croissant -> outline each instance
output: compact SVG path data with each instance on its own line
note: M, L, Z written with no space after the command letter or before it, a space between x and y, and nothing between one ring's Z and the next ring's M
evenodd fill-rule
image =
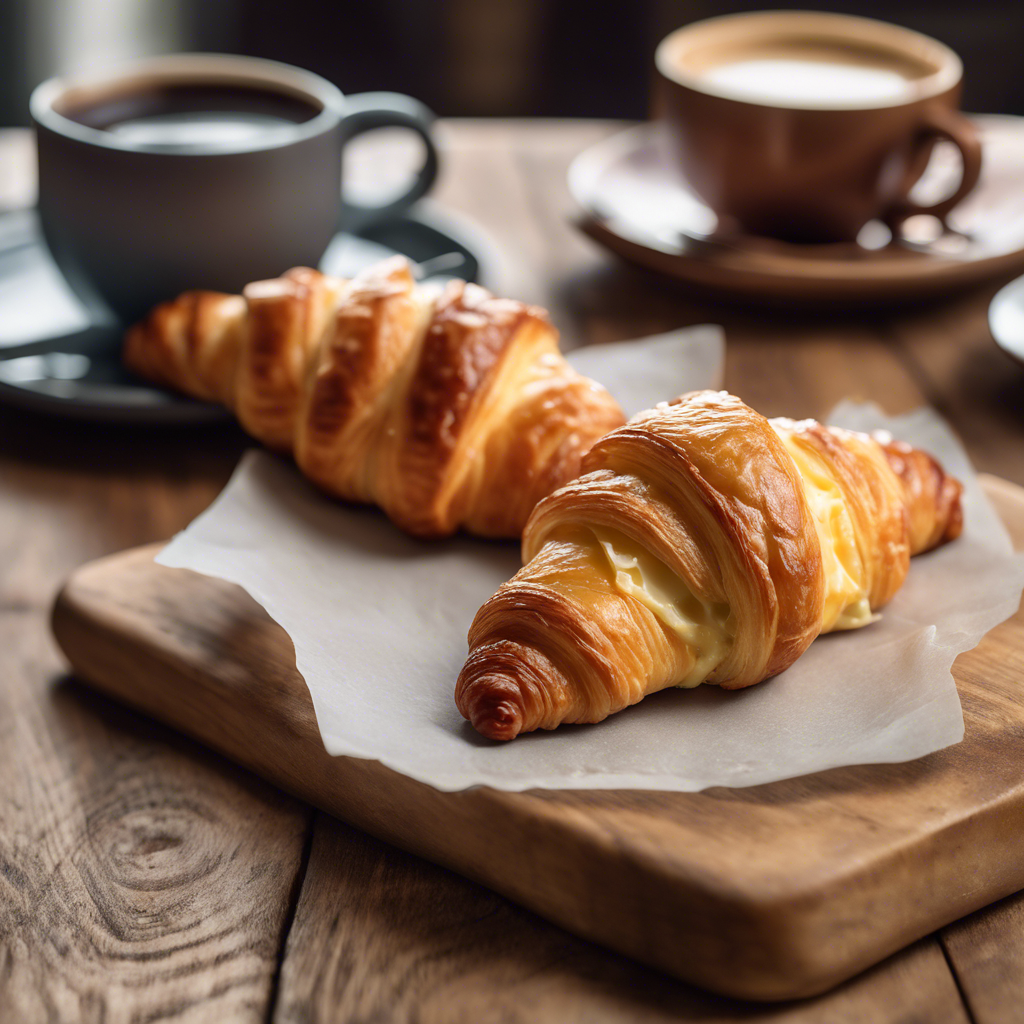
M300 469L323 490L346 500L378 504L399 527L422 538L444 536L461 527L483 536L518 537L535 503L578 474L582 455L598 437L625 422L620 408L601 386L575 372L558 352L557 334L542 309L494 296L479 286L455 280L442 288L417 285L406 259L395 256L347 281L304 268L291 269L282 278L248 284L241 296L191 291L157 308L126 335L123 358L129 369L155 382L228 406L250 434L275 450L292 453Z
M534 510L522 536L524 568L481 607L469 632L470 653L455 688L458 708L480 733L498 741L565 723L597 722L665 687L714 683L730 690L755 684L791 666L819 633L865 626L902 585L911 556L958 537L962 527L961 488L929 455L882 434L870 436L808 421L767 420L727 392L694 392L641 414L596 442L583 461L583 475L546 498Z

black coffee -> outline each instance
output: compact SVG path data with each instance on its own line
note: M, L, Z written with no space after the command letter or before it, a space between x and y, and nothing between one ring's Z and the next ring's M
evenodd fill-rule
M258 141L260 137L290 125L306 122L318 114L321 109L308 100L265 89L232 85L163 84L69 101L60 112L70 119L87 126L116 134L132 144L187 149L212 145L241 144Z

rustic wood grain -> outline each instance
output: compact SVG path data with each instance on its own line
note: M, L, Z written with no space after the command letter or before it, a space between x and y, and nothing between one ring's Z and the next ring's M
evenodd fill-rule
M382 1020L404 1024L577 1022L593 1024L666 1024L680 1020L700 1024L898 1024L967 1024L968 1017L935 939L924 940L827 995L811 1001L769 1006L735 1002L691 987L557 929L492 892L320 814L317 818L308 874L287 944L275 1024L325 1024Z
M942 930L941 942L954 969L960 989L975 1024L999 1024L1020 1019L1024 1014L1024 893L1018 893L957 922Z
M0 700L0 718L5 724L0 769L5 780L0 806L0 1018L6 1021L91 1020L118 1024L141 1020L207 1022L264 1020L275 984L278 951L289 912L307 826L306 813L295 802L203 750L59 680L43 697L32 683L55 675L57 660L40 621L28 627L21 616L0 616L0 638L9 672ZM33 682L20 687L11 676Z
M263 1021L272 1002L283 935L294 903L309 820L308 809L202 748L63 679L64 665L48 632L48 609L63 576L81 562L130 544L167 536L206 506L225 480L240 446L235 431L218 429L184 452L180 435L77 426L2 411L0 417L0 661L0 983L0 1021L70 1021Z
M967 723L965 742L908 764L853 767L746 789L687 794L624 791L505 793L484 789L445 795L369 761L326 756L287 634L237 587L152 563L151 548L88 565L72 578L56 606L53 627L75 669L103 689L204 740L277 784L381 837L475 878L571 930L718 992L750 998L786 998L820 992L937 928L1024 885L1024 864L1017 855L1024 818L1024 775L1017 746L1024 720L1019 684L1024 675L1024 619L1020 615L993 630L978 648L959 657L955 669ZM1024 521L1024 495L1010 485L993 482L990 491L1006 516Z

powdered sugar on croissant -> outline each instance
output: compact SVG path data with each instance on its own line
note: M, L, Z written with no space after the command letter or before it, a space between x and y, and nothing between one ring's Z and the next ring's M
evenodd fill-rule
M650 410L598 441L583 461L583 475L542 501L531 516L523 537L524 568L481 608L469 632L470 654L456 686L456 703L478 731L494 739L510 739L522 732L572 722L596 722L658 690L707 682L734 689L760 682L791 665L821 632L865 626L903 583L911 555L955 538L961 531L960 486L929 456L898 442L820 425L813 421L768 420L725 392L697 392Z
M125 365L146 378L231 407L247 432L276 450L291 452L304 473L327 492L345 499L378 504L402 529L425 538L449 534L462 527L480 535L518 537L536 502L579 473L581 457L596 439L625 420L617 404L603 388L572 370L557 348L557 334L542 309L494 296L479 286L455 280L442 288L416 285L406 259L396 256L347 281L304 268L292 269L281 278L250 284L241 297L194 291L162 305L126 335Z

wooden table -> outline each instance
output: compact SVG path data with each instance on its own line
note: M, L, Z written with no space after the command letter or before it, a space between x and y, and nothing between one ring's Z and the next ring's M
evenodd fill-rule
M99 555L170 536L216 496L247 442L233 427L178 431L73 426L0 409L0 970L0 1020L175 1021L564 1021L940 1022L1000 1024L1024 1015L1024 894L1009 898L932 935L835 991L809 1002L772 1006L742 1004L704 993L575 938L470 882L376 841L274 789L196 744L103 699L65 674L46 625L51 600L69 570ZM995 348L986 328L986 306L999 281L935 307L839 316L804 315L716 306L616 264L573 229L564 172L573 154L616 128L603 122L443 122L445 165L437 199L483 224L503 252L502 286L511 294L549 307L567 346L626 338L705 321L724 323L728 337L727 386L767 415L821 416L842 396L870 397L894 413L928 401L954 424L979 468L1024 484L1024 371ZM0 165L12 180L12 150L0 147ZM11 188L29 194L21 177Z

